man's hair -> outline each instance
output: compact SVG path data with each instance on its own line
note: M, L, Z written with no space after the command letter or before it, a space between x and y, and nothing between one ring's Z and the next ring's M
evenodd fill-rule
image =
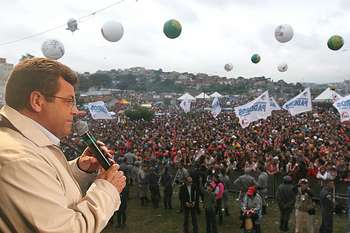
M73 86L77 85L78 79L77 74L68 67L56 61L44 58L33 58L31 59L26 59L15 66L7 81L5 95L5 100L7 105L17 110L20 110L26 108L31 109L29 102L29 96L34 91L38 91L43 94L48 101L52 101L50 97L56 94L59 88L58 83L59 78L61 77Z

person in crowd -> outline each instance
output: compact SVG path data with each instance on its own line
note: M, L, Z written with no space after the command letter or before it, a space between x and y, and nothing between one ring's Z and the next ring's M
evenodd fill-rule
M291 214L294 208L296 197L297 190L295 186L292 183L292 177L290 176L284 176L283 179L283 183L279 185L278 190L277 188L276 198L277 202L280 212L280 230L285 232L289 231L288 223L290 218L290 214Z
M234 185L239 188L240 192L239 198L237 199L241 200L246 192L247 192L248 188L248 187L253 186L258 186L258 185L255 179L251 174L251 170L247 169L244 172L244 174L240 176L234 181Z
M141 206L144 206L148 200L147 194L148 190L148 186L149 182L148 183L147 175L146 171L147 167L145 164L142 164L139 168L137 176L138 192L138 196L141 202Z
M124 188L126 179L118 165L114 164L107 170L102 169L97 160L89 149L85 149L80 157L68 162L64 154L59 147L60 141L71 133L74 118L79 116L79 111L76 106L75 87L78 81L77 75L68 67L56 61L44 58L33 58L24 60L15 66L7 81L5 95L5 104L0 111L1 120L0 125L0 214L0 232L55 232L59 233L74 232L101 232L120 205L120 194ZM100 143L101 148L110 159L112 156L107 148Z
M347 189L348 198L347 202L347 206L348 220L348 228L347 226L348 232L346 233L350 233L350 184Z
M264 171L264 167L263 164L259 164L257 168L258 177L257 181L258 187L258 191L261 197L263 202L262 207L262 213L263 215L267 213L267 208L268 190L268 181L269 177L266 171Z
M312 199L313 195L309 186L309 183L307 179L303 178L298 183L298 190L296 198L295 207L296 211L295 212L296 218L295 229L295 233L299 233L303 232L304 228L308 233L313 233L314 231L314 223L315 207L314 203Z
M188 175L185 179L185 183L180 187L180 193L181 199L183 203L182 204L184 208L184 216L183 231L184 233L188 233L190 231L188 230L189 226L188 222L189 220L189 216L191 216L193 231L193 233L198 233L197 213L196 209L199 204L199 193L197 188L192 183L192 177Z
M222 203L224 191L224 185L220 180L218 175L216 174L214 175L213 175L211 184L215 187L214 191L216 198L216 213L219 217L219 223L222 224L223 222L223 218Z
M324 185L320 193L320 204L321 210L322 220L319 232L322 233L332 233L333 231L333 216L334 206L335 202L333 193L334 189L334 181L332 180L324 180Z
M229 209L229 204L230 206L229 199L229 189L231 181L225 169L222 173L222 179L221 177L222 182L224 185L223 201L223 205L225 213L226 216L230 216Z
M165 166L163 174L161 176L161 180L160 182L163 187L163 198L164 208L167 209L172 209L172 203L173 185L172 186L173 181L172 176L169 170L169 166Z
M159 176L155 167L153 167L150 169L150 173L148 175L147 180L148 178L149 187L151 198L151 200L153 208L159 208L160 197L159 180L160 180Z
M247 228L247 224L248 218L252 220L253 233L261 233L262 207L262 200L259 194L258 194L255 186L250 186L247 191L244 195L241 204L241 208L242 214L243 224L242 224L245 230L244 232L249 232Z
M113 228L123 228L126 226L127 212L127 201L126 189L125 189L120 193L120 197L121 203L119 209L114 214L112 219L113 223Z
M175 176L173 184L179 184L180 186L184 184L185 178L189 176L189 172L188 171L182 163L180 163L182 162L178 163L178 169ZM180 209L179 209L178 213L182 213L183 212L184 206L181 204L185 203L181 200L182 197L179 192Z
M206 233L217 233L216 218L216 196L214 192L216 186L208 182L206 185L206 190L202 190L203 196L203 207L205 211L206 229Z

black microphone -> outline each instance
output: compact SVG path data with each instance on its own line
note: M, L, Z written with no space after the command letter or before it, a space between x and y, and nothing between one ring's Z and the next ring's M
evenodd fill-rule
M102 166L105 170L109 170L108 169L111 165L110 161L109 160L103 153L98 146L94 137L94 136L89 133L88 126L87 122L83 121L78 121L75 123L75 127L79 136L83 139L84 143L88 146L91 151L95 156L98 161Z

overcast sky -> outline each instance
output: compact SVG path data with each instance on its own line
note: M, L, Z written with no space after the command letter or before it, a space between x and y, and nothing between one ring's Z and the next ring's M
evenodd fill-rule
M80 29L73 34L63 27L33 38L0 47L0 57L6 57L10 63L17 63L22 54L28 53L42 57L41 45L47 38L59 39L65 45L65 55L59 60L79 72L128 68L137 66L168 71L186 72L225 76L231 78L242 77L266 76L276 81L282 79L288 82L315 82L319 83L341 81L350 78L350 0L229 0L124 0L123 2L97 14L78 24ZM116 0L65 0L55 1L33 0L1 0L0 29L0 44L22 38L66 23L69 18L79 18L118 1ZM106 41L102 36L100 30L102 25L109 20L121 22L124 28L124 36L120 41L113 43ZM182 34L176 39L168 39L163 33L163 23L172 18L177 19L182 25ZM294 38L288 43L279 43L274 37L274 29L281 24L290 24L294 30ZM337 52L327 48L327 39L334 34L340 34L345 40L343 48ZM278 64L286 62L289 67L288 72L282 73L277 71ZM259 53L262 60L257 64L251 63L250 58L253 53ZM225 63L232 63L234 68L231 72L225 72L224 67Z

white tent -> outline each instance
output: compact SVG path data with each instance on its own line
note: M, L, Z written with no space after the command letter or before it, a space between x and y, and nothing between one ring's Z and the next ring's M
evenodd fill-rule
M194 98L199 99L207 99L211 97L203 92L201 93Z
M326 90L325 90L318 96L314 99L314 102L334 102L334 101L339 99L343 97L336 92L328 87Z
M195 100L195 98L188 93L185 93L185 94L178 98L178 100Z
M223 96L217 92L215 92L209 96L212 98L216 98L215 97L221 98Z

